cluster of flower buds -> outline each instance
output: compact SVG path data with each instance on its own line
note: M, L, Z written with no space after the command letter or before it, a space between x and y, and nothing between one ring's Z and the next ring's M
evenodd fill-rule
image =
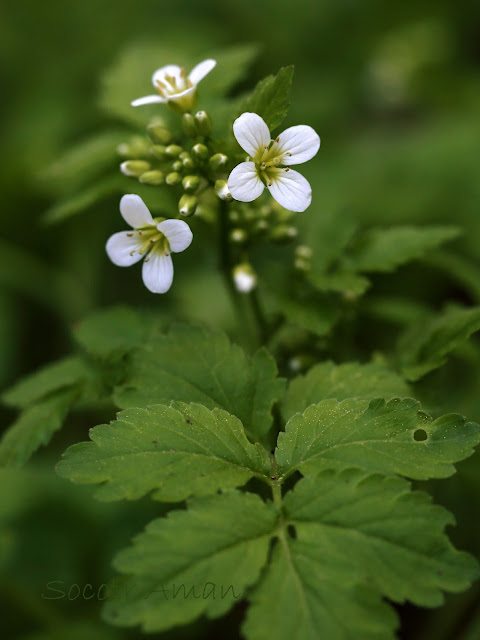
M294 267L297 271L304 272L310 271L311 267L312 249L306 245L302 244L297 246L295 250Z
M251 204L238 203L230 208L229 214L230 230L230 241L236 245L246 245L258 240L265 240L280 244L285 244L294 240L297 236L297 228L292 224L291 220L294 214L280 206L274 200L256 207Z
M206 111L202 110L193 115L185 112L182 117L182 126L185 136L191 139L191 143L178 144L174 136L162 120L156 120L147 126L148 138L134 137L129 142L119 145L118 152L124 159L120 166L122 173L127 176L138 179L140 183L153 186L164 185L177 186L183 190L178 203L179 213L186 217L192 216L197 210L199 203L198 195L208 186L208 180L223 174L228 163L228 158L225 154L212 151L210 147L210 136L212 132L212 125L210 117Z

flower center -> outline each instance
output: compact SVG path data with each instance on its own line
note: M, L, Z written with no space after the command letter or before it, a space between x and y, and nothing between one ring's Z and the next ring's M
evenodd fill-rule
M178 94L193 86L193 85L189 78L185 76L185 70L182 68L178 76L166 74L161 78L156 79L156 83L157 89L161 96L165 98Z
M148 226L131 232L127 234L130 237L136 237L138 240L137 248L131 251L129 255L133 255L136 253L147 256L146 257L147 262L150 258L150 254L154 252L166 255L170 255L170 248L168 240L155 226Z
M257 174L264 184L271 186L273 182L278 176L280 172L285 171L285 172L289 171L289 167L282 167L285 157L291 156L291 152L286 152L279 149L279 137L275 140L272 140L268 146L260 148L253 159L256 166Z

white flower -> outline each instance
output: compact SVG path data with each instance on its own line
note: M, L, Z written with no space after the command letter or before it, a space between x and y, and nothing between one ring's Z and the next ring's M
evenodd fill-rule
M168 291L173 281L173 263L170 254L181 252L191 244L193 235L189 227L184 221L173 219L167 219L159 222L153 218L149 210L139 195L129 194L123 196L120 202L120 211L124 219L134 230L115 233L108 240L106 244L106 251L110 259L115 265L123 267L131 266L145 257L142 270L142 277L145 285L152 293L164 293Z
M276 201L286 209L297 212L303 212L311 203L312 196L310 184L301 174L289 168L290 165L300 164L309 160L315 156L320 146L320 138L310 126L300 125L288 128L272 141L268 127L264 121L258 114L246 112L236 119L233 126L234 134L239 144L248 154L250 158L233 169L228 180L228 188L234 199L244 202L251 202L260 196L266 186Z
M233 279L235 287L239 292L244 293L249 293L256 287L257 283L257 278L256 274L250 264L244 263L236 266L233 270Z
M133 106L138 106L155 103L170 103L170 106L180 111L189 111L193 106L197 85L216 65L216 61L212 59L207 59L195 66L187 77L185 74L185 70L177 65L168 65L157 70L152 77L152 83L157 90L159 95L150 95L135 100L130 104Z

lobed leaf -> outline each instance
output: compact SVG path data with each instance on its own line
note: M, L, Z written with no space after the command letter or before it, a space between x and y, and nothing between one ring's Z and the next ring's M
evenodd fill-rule
M268 477L270 465L269 455L263 447L249 443L238 419L219 409L211 411L197 404L176 403L171 407L156 405L143 409L130 409L120 413L115 423L95 427L90 432L91 442L76 444L69 448L57 466L58 474L80 484L101 484L95 495L100 500L137 499L154 489L154 498L165 501L180 501L192 495L200 495L242 485L254 476Z

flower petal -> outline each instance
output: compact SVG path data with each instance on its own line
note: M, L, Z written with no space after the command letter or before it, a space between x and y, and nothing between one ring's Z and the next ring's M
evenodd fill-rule
M133 228L141 228L149 225L153 225L154 223L151 213L141 198L141 197L135 194L127 194L122 197L120 203L120 211L125 221Z
M277 169L270 185L266 185L274 199L282 206L290 211L299 212L305 211L311 203L312 195L311 187L308 181L299 173L293 170L286 171L282 169Z
M193 85L197 85L216 65L216 61L212 59L207 59L198 64L193 68L189 74L189 78Z
M303 163L314 157L318 151L320 146L320 138L311 126L304 125L299 125L288 128L279 135L278 150L283 153L288 153L292 155L285 155L282 159L282 164L286 166Z
M196 86L191 87L177 93L172 94L168 96L165 100L167 102L175 102L180 100L180 99L193 93L196 91Z
M143 257L138 251L140 245L138 235L126 231L113 234L108 240L106 244L106 251L109 258L116 266L125 267L133 265Z
M140 106L148 104L159 103L164 103L166 102L165 98L164 98L159 95L150 95L135 100L131 102L131 106Z
M260 196L264 189L264 185L259 178L257 172L254 162L243 162L233 169L229 176L227 185L231 195L235 199L242 202L251 202Z
M153 73L152 78L152 82L155 87L157 87L157 81L163 82L166 75L174 78L178 82L184 83L184 79L182 77L182 68L177 65L167 65L158 69Z
M163 221L157 225L157 229L166 237L169 243L171 252L178 253L183 251L190 246L193 238L192 232L188 224L181 220L169 219Z
M152 293L164 293L168 291L171 286L173 279L173 263L170 254L160 253L162 252L154 251L148 255L143 264L142 273L142 278L145 285Z
M236 119L233 125L233 130L235 137L242 148L251 156L255 156L258 151L269 145L271 139L269 130L265 122L258 114L246 112Z

